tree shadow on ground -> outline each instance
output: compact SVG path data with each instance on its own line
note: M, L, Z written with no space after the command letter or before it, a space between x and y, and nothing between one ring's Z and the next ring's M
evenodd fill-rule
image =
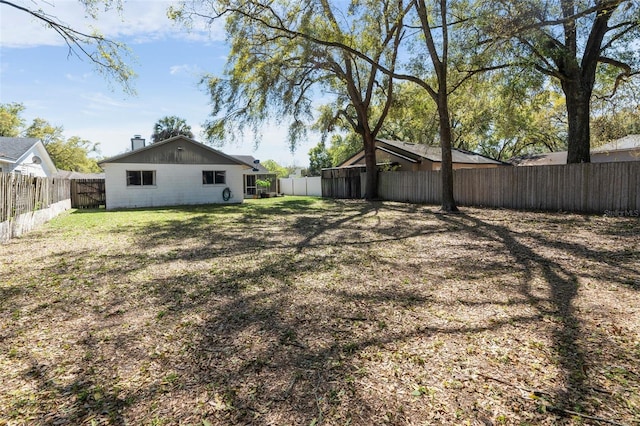
M26 364L22 377L36 388L38 401L32 401L42 423L68 424L95 421L122 425L132 418L152 423L285 424L395 424L427 422L431 401L410 395L399 403L387 401L384 387L394 382L404 392L430 393L440 382L429 382L430 374L450 379L445 368L456 368L456 364L430 363L438 348L479 335L523 327L549 327L552 357L562 375L562 383L545 396L554 408L574 409L595 393L585 372L593 361L582 344L585 339L575 305L580 277L571 267L552 256L564 252L586 262L616 269L616 283L628 286L639 273L633 255L617 248L608 251L575 242L559 241L533 230L520 232L481 218L482 214L434 215L428 208L392 203L351 202L325 205L314 213L309 204L289 205L286 217L271 205L257 215L234 205L227 216L224 209L193 208L186 220L164 220L141 227L133 225L112 229L115 240L132 239L122 247L136 251L93 253L84 247L58 252L65 261L52 261L42 268L41 309L29 308L28 317L12 336L28 333L29 324L53 315L65 330L42 341L44 346L65 342L70 347L48 362L37 347L18 352ZM480 410L468 401L490 387L444 388L439 423L482 421L493 417L486 407ZM516 269L515 280L496 288L486 283ZM394 374L372 376L368 369L378 365L397 365ZM498 317L486 312L469 320L464 318L469 311L510 309ZM488 254L484 257L470 257L469 249L458 245L457 238ZM439 244L448 244L452 250L434 258L428 250ZM464 290L469 286L486 287L488 292L472 299ZM249 221L254 228L267 233L258 238L244 228ZM471 348L450 347L458 357ZM401 348L408 342L419 342L417 349ZM13 300L25 292L6 292ZM422 372L422 379L411 376L412 370ZM393 244L401 251L386 253ZM401 217L389 220L390 211ZM616 343L602 341L609 349Z
M549 255L541 254L547 249L573 256L577 259L590 261L608 269L608 278L615 277L615 282L620 285L625 285L637 290L640 273L640 265L636 262L637 254L619 247L614 250L597 250L590 247L587 241L579 243L544 236L535 231L516 233L509 229L463 213L452 215L436 215L440 220L447 224L456 226L477 239L494 241L510 253L514 261L513 268L519 268L523 273L517 288L518 293L526 300L528 305L535 308L539 313L541 318L551 317L557 319L557 325L552 334L552 347L564 376L563 382L553 395L549 394L551 405L547 409L556 411L563 416L569 416L574 410L581 411L586 404L587 397L599 396L597 392L603 392L588 385L587 368L591 361L580 342L585 340L574 304L578 294L579 278L571 268L561 264ZM549 290L547 297L536 296L533 285L537 275L541 278ZM598 272L593 271L591 276L597 276Z

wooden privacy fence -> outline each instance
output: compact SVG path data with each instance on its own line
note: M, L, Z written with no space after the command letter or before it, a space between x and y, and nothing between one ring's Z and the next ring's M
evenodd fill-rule
M602 213L606 211L631 212L636 216L640 210L640 162L574 164L553 166L517 167L501 167L490 169L462 169L454 171L454 196L458 205L497 207L528 210L566 211L592 213ZM441 177L438 171L419 171L415 172L381 172L379 176L378 196L384 199L394 201L437 204L441 202Z
M73 179L70 184L71 200L71 204L72 208L96 208L106 204L105 179Z
M363 167L341 168L323 169L321 173L321 189L322 197L341 199L346 199L361 198L363 185L361 175L364 171L366 167L362 166Z
M22 175L0 173L0 222L4 222L22 214L47 208L53 204L64 200L68 200L70 196L70 185L68 180L33 177Z

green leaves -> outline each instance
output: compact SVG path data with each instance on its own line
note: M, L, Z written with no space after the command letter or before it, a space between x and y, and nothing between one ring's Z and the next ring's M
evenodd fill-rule
M156 122L153 128L152 141L157 142L177 136L182 135L192 139L194 136L191 130L191 126L187 124L185 119L175 116L165 116Z
M25 122L21 115L25 108L22 104L12 103L14 104L0 104L0 136L16 137L21 136L39 139L43 142L56 168L63 170L91 173L102 171L94 158L89 157L89 155L98 153L99 143L94 143L76 136L65 139L62 126L54 126L44 119L40 118L35 118L30 126L24 129Z
M220 141L237 139L248 129L259 138L261 124L267 121L288 122L288 142L291 150L305 137L314 114L313 98L326 93L331 100L326 104L333 117L340 116L347 126L359 132L377 132L384 110L375 111L370 108L373 99L389 94L388 83L379 71L376 63L383 63L391 69L395 60L392 40L399 35L396 19L398 7L397 2L360 0L344 4L336 4L321 0L315 0L303 3L286 0L276 2L228 0L221 0L199 7L195 4L188 17L182 8L179 19L185 20L192 16L211 16L215 19L224 19L231 49L224 76L207 76L202 83L210 95L212 109L211 118L205 125L208 138ZM316 126L323 132L331 131L334 125L327 122L325 126ZM373 64L364 59L361 55L369 56Z
M35 118L30 126L24 132L25 137L40 139L47 148L52 143L62 141L64 138L62 134L63 130L62 126L53 127L48 121L41 118Z
M326 148L325 143L321 141L314 147L309 151L309 176L319 176L322 168L328 168L332 166L331 161L330 155Z
M336 134L332 135L330 145L327 147L324 141L319 142L316 146L309 151L309 161L310 159L309 175L314 176L320 175L320 169L338 166L362 150L362 138L352 130L345 135Z
M81 138L77 136L73 136L66 140L63 139L52 142L47 145L47 149L54 163L58 169L88 173L97 173L101 171L94 158L90 158L89 154L98 152L98 144Z
M18 137L21 128L24 124L24 120L21 115L25 108L23 104L17 103L9 103L7 104L0 104L0 136L7 137Z

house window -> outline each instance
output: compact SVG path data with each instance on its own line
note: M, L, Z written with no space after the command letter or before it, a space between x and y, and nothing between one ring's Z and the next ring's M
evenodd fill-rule
M226 171L216 171L206 170L202 172L202 181L204 185L222 184L226 184Z
M155 171L127 171L127 186L152 186L156 185Z

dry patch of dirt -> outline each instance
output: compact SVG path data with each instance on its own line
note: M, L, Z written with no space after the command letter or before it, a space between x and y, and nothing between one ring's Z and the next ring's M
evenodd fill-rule
M114 212L73 212L56 219L42 229L0 247L0 424L293 425L450 424L499 425L640 424L640 223L637 219L464 208L461 214L440 215L434 207L385 202L333 201L292 197L228 207L217 206Z

